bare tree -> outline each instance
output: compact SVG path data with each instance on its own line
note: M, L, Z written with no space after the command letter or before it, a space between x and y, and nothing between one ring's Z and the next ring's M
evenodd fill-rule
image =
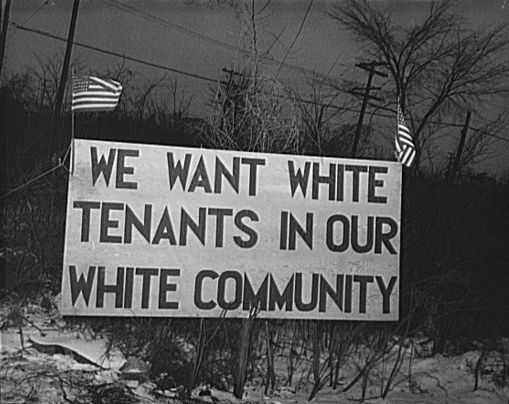
M328 13L353 34L367 57L384 62L390 74L389 81L384 87L386 91L387 109L395 111L389 104L394 104L396 94L399 98L405 112L413 131L414 138L420 151L427 147L426 143L441 135L446 119L453 120L464 116L464 110L478 111L478 118L487 116L482 112L483 102L491 100L495 97L509 94L509 65L504 58L509 47L508 23L488 28L475 29L462 17L454 12L453 5L447 1L430 3L428 11L422 20L406 26L398 26L389 13L376 6L376 2L367 0L348 0L337 5ZM428 130L437 120L441 124L433 130Z

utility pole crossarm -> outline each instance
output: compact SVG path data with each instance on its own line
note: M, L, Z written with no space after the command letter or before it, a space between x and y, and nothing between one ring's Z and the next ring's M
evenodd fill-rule
M370 95L370 90L375 88L372 86L373 76L378 75L383 77L387 77L387 74L383 72L375 70L376 67L385 65L385 63L373 61L368 63L359 63L355 65L358 67L369 72L367 81L366 86L362 94L363 100L361 109L352 146L351 155L352 159L356 157L359 140L362 127L363 121L364 116L369 99L373 99L378 101L382 101L384 99ZM357 95L358 89L355 88L350 91L353 95Z
M377 67L381 66L385 66L387 64L384 62L379 62L373 61L368 63L364 62L358 63L355 66L359 68L363 69L369 72L373 71L374 74L377 75L384 77L388 77L388 75L384 72L373 70Z
M361 89L354 88L354 89L347 90L348 93L357 97L362 98L365 96L366 89L365 88ZM379 102L383 102L384 98L383 97L379 97L369 94L368 93L368 98ZM382 88L378 87L371 87L370 91L371 90L379 90Z

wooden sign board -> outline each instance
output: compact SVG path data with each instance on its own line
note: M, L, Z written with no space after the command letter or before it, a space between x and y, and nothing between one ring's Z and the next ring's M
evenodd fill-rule
M400 243L401 165L395 162L196 149L87 140L74 140L74 169L69 181L61 308L64 315L152 316L169 317L216 317L225 312L228 317L246 317L253 308L261 318L364 320L398 320Z

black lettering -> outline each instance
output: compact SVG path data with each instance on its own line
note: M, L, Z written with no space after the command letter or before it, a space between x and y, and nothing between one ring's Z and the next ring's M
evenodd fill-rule
M386 286L383 277L379 276L375 276L376 280L383 297L383 313L386 314L390 313L390 297L391 295L397 280L396 276L391 277L390 282L389 280L389 285Z
M382 242L388 251L393 255L397 254L397 253L394 247L391 243L390 240L395 237L398 231L398 225L395 220L389 217L376 217L375 240L375 253L380 254L382 251ZM388 225L390 229L386 232L383 231L383 226Z
M139 150L120 149L118 150L117 159L116 182L116 188L121 189L137 189L137 182L128 182L124 180L124 175L132 175L134 172L134 167L130 166L125 166L125 157L139 157Z
M366 313L367 291L367 283L372 283L373 281L373 276L358 275L354 275L353 281L359 283L359 313Z
M151 289L151 276L157 276L159 272L157 268L150 268L136 267L136 275L142 275L142 286L141 309L148 309L149 305Z
M235 271L225 271L220 275L218 283L217 300L218 305L224 310L233 310L237 309L240 305L242 301L242 278L241 274ZM234 300L229 302L226 301L226 283L228 279L232 279L235 285L234 287L235 295Z
M128 205L126 205L125 214L124 241L124 243L128 244L132 242L132 230L134 226L147 242L150 242L151 219L152 209L152 205L146 204L144 208L144 218L142 223Z
M378 196L374 193L376 193L376 187L384 187L384 180L376 180L376 174L380 173L385 175L388 171L388 167L369 166L368 181L368 203L383 203L383 204L387 203L387 197L383 196Z
M311 164L310 162L305 162L303 173L300 168L295 173L294 161L288 160L288 170L290 183L291 195L293 198L298 187L300 188L304 197L306 196L307 185L308 183L309 175Z
M160 271L159 294L159 300L158 309L178 309L179 304L178 302L168 301L166 296L168 292L175 292L177 289L177 285L174 283L168 283L168 277L176 277L180 276L180 269L168 269L162 268Z
M124 299L124 308L132 308L133 293L134 277L134 268L132 267L127 267L126 270L125 282Z
M113 236L108 234L108 230L112 228L118 228L119 224L118 220L110 220L109 215L111 210L124 210L124 203L118 203L102 202L101 213L100 238L100 243L122 243L122 236Z
M329 217L327 221L326 238L326 242L329 249L334 252L343 252L347 250L349 246L350 224L347 217L343 215L337 214ZM334 239L334 225L337 221L342 223L343 233L341 238L342 242L339 244L336 243Z
M352 275L346 275L345 278L344 299L344 313L351 313L352 307Z
M208 208L208 214L216 217L216 222L215 231L216 229L215 246L218 247L223 247L224 237L224 220L225 216L233 216L233 209L219 208Z
M280 292L276 283L271 274L270 277L270 283L269 306L269 310L274 311L277 305L280 310L285 306L285 311L293 311L293 303L294 281L294 276L291 277L286 286L282 294Z
M296 273L295 276L295 304L297 309L304 312L311 311L316 307L318 299L319 274L312 274L311 297L310 301L308 303L304 303L303 300L302 273Z
M180 234L179 239L179 245L183 246L187 245L187 233L189 228L194 233L203 246L205 244L206 218L206 208L199 208L199 220L197 224L184 209L185 208L181 208Z
M336 275L336 289L334 290L327 281L323 275L320 275L320 285L319 312L325 312L327 307L327 295L331 297L336 305L340 310L343 310L343 285L344 275Z
M234 236L234 241L236 245L242 248L251 248L256 244L258 239L258 235L255 230L243 223L243 219L246 217L256 222L259 220L258 215L254 212L250 210L240 210L235 216L234 222L237 228L249 236L247 240L243 240L240 236Z
M309 248L312 249L313 235L313 213L306 213L306 230L302 227L291 213L289 215L289 250L296 250L296 234L298 233L299 235Z
M169 208L165 207L154 236L151 244L159 244L161 239L167 239L170 245L176 245L176 240L168 209Z
M288 218L289 212L283 211L282 213L281 211L280 232L280 250L285 250L289 247L287 247L288 239Z
M201 156L198 163L192 178L188 191L193 193L197 187L202 187L205 193L211 193L212 191L211 185L203 158L203 156Z
M167 155L168 171L170 190L172 190L178 178L184 191L186 189L186 185L192 154L186 153L184 161L184 165L183 167L180 158L177 162L176 167L175 164L172 152L168 152Z
M215 272L211 270L201 270L197 275L195 279L194 302L195 306L199 309L204 310L210 310L216 307L216 303L213 301L204 302L202 299L202 292L203 282L204 278L209 278L214 279L218 278L219 275Z
M215 170L214 193L219 195L222 191L222 182L221 178L225 177L237 194L239 193L240 167L240 157L233 157L233 173L229 171L218 157L216 157L215 164Z
M365 166L361 165L362 166L354 165L346 165L345 167L345 171L350 171L353 173L352 186L352 201L355 202L359 201L360 178L360 173L363 172L367 172L369 167Z
M329 164L329 176L322 176L319 174L320 170L320 163L313 163L313 171L312 175L313 179L312 186L312 199L319 199L319 185L324 184L328 185L329 190L329 194L328 199L333 201L335 198L336 172L336 168L335 164Z
M96 303L96 307L101 309L104 305L104 293L115 293L115 308L123 308L124 277L124 267L117 267L117 279L115 284L105 284L105 267L99 265L98 270L97 284Z
M249 196L256 196L257 184L257 170L258 166L265 166L265 159L260 159L243 157L240 163L249 165Z
M100 202L74 201L73 206L75 208L82 209L81 232L81 242L89 242L90 226L90 213L91 209L100 209Z
M361 247L359 240L359 226L358 219L359 219L357 215L353 215L351 218L352 225L351 223L352 230L351 235L351 242L352 248L355 252L360 253L366 253L372 250L373 244L373 227L374 219L372 216L368 216L367 220L366 235L366 240L365 244Z
M344 199L344 165L342 164L338 164L337 167L337 173L336 194L336 201L343 201Z
M101 155L100 159L98 162L97 147L91 147L91 157L92 179L92 184L94 187L101 173L105 180L106 186L109 186L109 182L111 177L112 170L116 152L116 149L113 148L109 150L108 160L106 161L104 155Z
M267 309L268 292L269 280L269 274L264 278L263 282L256 293L255 293L253 288L246 273L244 275L244 289L243 293L244 297L243 304L243 310L250 310L254 308L259 310L266 311Z
M77 279L76 268L74 265L70 265L69 268L70 281L71 295L72 305L74 306L80 294L82 294L85 302L88 307L89 301L92 288L94 280L96 268L95 266L89 266L87 275L85 277L84 273L80 273L79 279Z

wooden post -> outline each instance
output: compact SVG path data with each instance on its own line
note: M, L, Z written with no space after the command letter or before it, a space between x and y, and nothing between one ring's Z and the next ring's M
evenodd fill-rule
M266 395L269 391L272 393L276 386L276 377L274 363L273 331L269 325L269 320L264 320L265 327L265 331L267 350L267 370L265 390L264 392Z
M249 353L251 336L251 332L253 327L255 316L250 313L249 318L240 320L242 321L239 350L234 377L234 389L233 393L235 397L241 399L243 395L245 382L247 377L247 366L249 358Z
M0 14L0 20L2 20L1 32L0 41L0 78L1 76L4 56L5 50L6 40L8 28L10 11L11 5L11 0L6 0L5 11L4 9L3 21ZM1 9L1 3L0 6Z
M66 50L64 58L60 80L55 101L55 106L53 116L54 127L56 128L56 123L60 117L65 89L66 84L67 80L70 61L76 26L78 11L80 0L74 0L71 19L68 34Z

